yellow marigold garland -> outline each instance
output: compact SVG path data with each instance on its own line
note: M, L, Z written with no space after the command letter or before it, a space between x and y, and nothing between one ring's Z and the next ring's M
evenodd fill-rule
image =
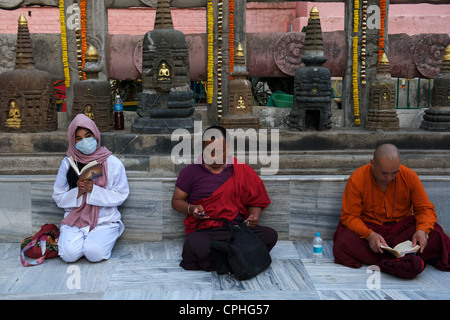
M360 125L359 101L358 78L358 36L357 34L359 30L359 0L355 0L354 3L353 31L356 35L353 36L352 59L353 64L352 67L352 74L353 96L354 111L355 123L356 125Z
M66 87L70 87L70 74L68 60L67 41L66 28L65 15L64 0L59 0L59 5L60 27L61 32L62 52L62 56L64 71L65 81L65 85Z
M213 100L214 82L213 72L214 66L213 42L214 17L213 16L214 12L213 11L213 4L212 0L208 0L207 9L207 16L208 48L208 52L207 75L207 82L206 86L207 102L208 104L212 104Z

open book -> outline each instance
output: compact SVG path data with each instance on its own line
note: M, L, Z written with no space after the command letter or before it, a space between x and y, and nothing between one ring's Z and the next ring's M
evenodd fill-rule
M393 248L386 246L380 245L381 248L390 252L395 256L398 258L400 258L406 255L406 254L413 253L417 252L420 248L420 245L416 245L415 247L412 246L412 242L409 240L403 242L398 244Z
M102 170L102 165L95 160L90 162L84 166L81 170L79 170L77 165L72 157L69 157L68 160L71 166L77 174L79 179L82 180L92 180L99 177L103 175Z

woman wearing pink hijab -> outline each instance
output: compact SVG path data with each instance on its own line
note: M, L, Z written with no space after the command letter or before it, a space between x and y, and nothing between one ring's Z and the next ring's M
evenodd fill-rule
M53 197L57 205L65 210L64 218L61 223L60 234L58 242L58 251L61 258L67 262L73 262L84 256L91 262L97 262L109 258L115 242L123 232L124 228L118 208L128 196L129 188L124 166L120 160L111 154L110 150L100 145L100 133L94 122L88 117L83 114L78 114L69 125L68 132L69 145L66 156L61 163L54 186ZM68 158L73 158L79 170L94 159L102 165L102 176L91 180L79 180L75 170L71 167Z

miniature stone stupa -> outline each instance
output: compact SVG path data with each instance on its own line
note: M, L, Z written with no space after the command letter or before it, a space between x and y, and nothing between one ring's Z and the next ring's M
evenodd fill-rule
M17 44L15 66L13 70L3 72L0 76L0 130L11 132L34 132L53 131L57 129L56 95L52 83L52 77L50 73L36 68L35 63L31 39L26 18L22 15L20 15L18 26Z
M431 106L427 111L426 109L420 128L430 131L450 131L450 44L445 49L442 63L439 74L434 80L431 98Z
M155 21L154 30L147 32L143 41L142 86L144 91L138 94L138 104L137 117L132 126L132 131L139 133L171 133L174 129L183 128L193 132L193 114L195 110L193 92L190 87L190 77L188 47L184 34L180 31L174 30L171 15L169 0L158 0Z
M101 66L98 62L98 52L91 44L86 51L85 56L86 63L83 70L86 74L86 80L76 82L73 87L74 97L72 111L72 118L78 114L83 113L89 117L94 121L101 132L112 130L113 120L111 86L109 82L110 81L98 79L98 74L101 70Z
M294 80L294 97L293 106L288 118L288 126L292 129L303 130L310 127L320 130L331 128L331 78L330 71L322 66L327 60L324 56L322 35L318 9L314 6L311 10L306 30L304 46L304 55L301 61L307 66L303 68L296 69Z
M253 98L251 82L246 78L248 74L246 70L245 61L244 50L239 43L235 56L235 62L232 73L233 79L229 81L228 90L228 108L227 113L220 121L221 125L226 128L253 128L257 129L260 127L259 122L259 118L253 114Z
M399 120L395 108L396 87L394 81L392 81L390 73L390 63L385 53L383 53L378 64L377 72L375 81L372 84L370 88L370 103L367 118L365 122L365 128L372 130L383 130L390 131L399 129Z

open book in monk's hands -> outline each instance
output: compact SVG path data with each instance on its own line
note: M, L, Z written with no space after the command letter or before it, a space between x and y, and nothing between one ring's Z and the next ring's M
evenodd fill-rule
M406 255L406 254L415 253L420 249L420 245L412 246L412 241L408 240L398 244L393 248L386 246L380 245L381 248L390 252L395 256L398 258L400 258Z
M95 160L92 161L87 164L80 170L79 170L77 165L73 158L69 156L68 160L71 166L74 170L78 176L79 180L92 180L99 177L103 175L102 170L102 165Z

